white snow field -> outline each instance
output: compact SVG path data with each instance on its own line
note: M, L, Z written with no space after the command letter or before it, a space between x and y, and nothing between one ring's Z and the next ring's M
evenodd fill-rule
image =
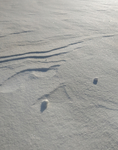
M0 150L118 150L118 0L0 0Z

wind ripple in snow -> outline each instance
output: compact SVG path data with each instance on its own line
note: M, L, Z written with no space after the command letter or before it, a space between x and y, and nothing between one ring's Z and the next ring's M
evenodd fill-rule
M29 56L21 57L17 57L10 59L1 60L0 63L9 62L10 61L14 61L26 59L44 59L56 56L62 55L68 53L66 52L60 52L62 53L57 53L49 55L45 55L41 56L43 55L39 56ZM7 57L5 58L9 57L13 57L11 56L3 56L0 58L4 58ZM24 54L20 54L18 55L22 55Z
M16 69L16 73L13 74L13 72L9 77L9 73L2 82L0 86L0 92L5 93L7 93L15 91L20 88L22 88L22 84L24 86L29 82L31 82L28 80L32 80L42 78L48 78L49 81L56 73L57 68L62 64L62 62L66 61L65 57L62 57L66 54L70 52L67 48L71 45L70 44L68 45L62 46L45 51L31 51L18 54L16 54L0 56L0 62L1 66L0 69L9 69L12 71L13 69ZM9 67L5 68L6 64L8 67L8 62L11 67L12 65L12 70ZM17 65L18 66L17 64L22 64L23 66L22 68L20 65L18 69ZM16 66L14 66L15 64L16 63ZM39 65L40 67L40 68L38 67ZM35 69L34 67L35 65Z
M9 93L15 91L20 88L24 85L28 83L32 80L38 79L41 78L51 77L55 75L55 70L61 65L53 65L55 66L51 66L47 68L35 68L22 70L18 72L10 77L0 85L0 92L3 93Z

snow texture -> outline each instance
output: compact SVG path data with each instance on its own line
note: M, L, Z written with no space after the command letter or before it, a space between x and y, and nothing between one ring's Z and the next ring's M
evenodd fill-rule
M0 149L3 150L118 150L118 66L118 0L31 0L0 0Z

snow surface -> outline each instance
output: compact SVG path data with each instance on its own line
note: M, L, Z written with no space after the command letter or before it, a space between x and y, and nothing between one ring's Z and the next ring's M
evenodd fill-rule
M118 150L118 0L33 0L0 0L0 149L3 150ZM43 109L42 102L47 98L48 106L47 103Z

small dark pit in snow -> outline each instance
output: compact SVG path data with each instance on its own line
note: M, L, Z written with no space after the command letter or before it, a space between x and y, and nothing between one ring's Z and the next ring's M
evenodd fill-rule
M98 80L97 76L95 79L94 77L93 84L97 84Z

